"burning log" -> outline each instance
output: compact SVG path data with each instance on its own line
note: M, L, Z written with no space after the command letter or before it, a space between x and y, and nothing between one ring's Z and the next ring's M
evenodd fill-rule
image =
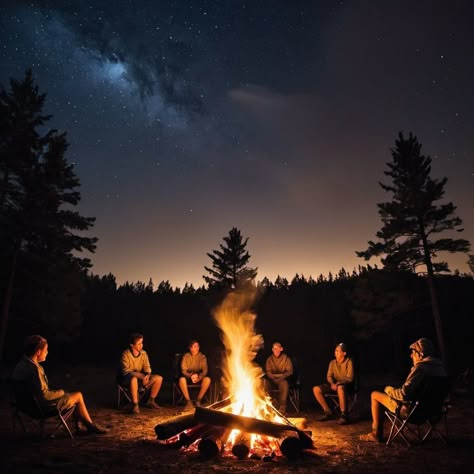
M209 459L217 456L223 449L224 445L223 436L226 430L222 427L214 427L204 434L198 445L198 449L202 458Z
M188 446L196 440L205 434L214 427L206 424L198 424L193 427L185 430L165 440L165 443L171 447L179 448L183 446Z
M312 439L305 433L292 425L287 425L259 419L246 417L212 409L207 408L197 407L194 415L196 422L205 423L218 426L223 426L227 428L237 429L244 432L251 433L256 433L273 437L278 438L282 437L285 432L292 431L297 433L298 437L302 440L305 447L312 447Z
M171 438L180 433L193 427L197 424L193 413L189 413L191 414L177 416L170 419L155 426L155 432L158 439L162 440L166 440ZM230 399L225 399L210 406L209 408L219 409L223 408L230 404Z
M303 447L303 443L296 432L287 432L283 439L280 440L280 450L282 454L292 461L297 459L301 453Z
M197 423L195 419L194 414L190 414L186 415L183 415L172 418L162 423L157 424L154 429L158 439L162 440L166 440L190 428L194 427Z
M250 439L248 433L241 433L237 439L232 447L232 452L238 459L242 460L247 458L250 452Z

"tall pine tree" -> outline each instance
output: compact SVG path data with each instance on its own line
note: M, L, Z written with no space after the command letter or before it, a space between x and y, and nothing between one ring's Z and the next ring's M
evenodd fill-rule
M207 254L212 261L212 268L204 267L210 276L202 276L210 287L217 287L227 289L234 289L244 287L252 282L255 278L257 274L257 269L246 267L250 259L250 255L246 249L248 238L243 241L242 233L234 226L224 238L225 245L220 244L220 250L215 250Z
M445 194L446 177L440 180L430 178L431 158L421 153L421 145L411 132L406 139L401 132L392 151L392 161L387 163L389 170L383 173L392 179L392 184L379 183L383 189L392 194L392 201L377 204L383 226L376 234L378 242L369 241L368 250L356 252L358 256L368 260L373 257L384 255L380 260L387 269L400 269L414 272L421 266L426 270L438 343L443 361L447 361L439 307L434 284L434 274L438 272L449 271L448 264L443 261L434 261L439 252L468 252L470 247L469 241L463 239L443 238L438 234L448 231L462 232L462 221L455 213L456 208L451 202L439 203Z
M95 218L84 217L73 209L80 202L79 181L73 169L64 156L68 147L66 135L55 130L43 131L50 116L42 114L46 95L39 93L31 71L27 71L23 81L10 80L10 92L2 88L0 92L0 230L0 282L3 302L0 330L0 358L2 354L13 297L17 297L16 314L21 313L23 319L33 308L38 321L31 326L40 329L47 320L51 323L62 318L78 319L78 287L81 273L90 266L90 260L76 255L83 250L95 251L97 239L83 234L93 225ZM69 308L68 315L60 314L64 307ZM15 288L15 283L19 278L22 283ZM76 305L70 304L76 294ZM65 305L57 304L60 298Z

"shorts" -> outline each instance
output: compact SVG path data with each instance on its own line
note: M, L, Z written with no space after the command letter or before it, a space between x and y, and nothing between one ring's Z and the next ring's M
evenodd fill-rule
M327 384L323 384L319 385L319 386L321 390L324 395L334 393L336 393L336 391L332 390L330 385L326 383ZM353 383L349 383L344 385L347 392L348 393L353 393L354 389L354 387Z

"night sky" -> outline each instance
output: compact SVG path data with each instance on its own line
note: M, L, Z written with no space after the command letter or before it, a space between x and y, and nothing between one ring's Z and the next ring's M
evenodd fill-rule
M349 271L365 262L354 253L365 248L381 225L375 203L391 199L380 187L398 132L414 132L423 146L422 151L432 158L432 177L447 177L446 198L456 204L466 232L450 236L474 240L474 3L470 0L331 1L265 0L239 1L161 0L18 1L3 1L0 10L0 82L6 88L10 77L22 79L27 68L32 68L41 92L47 92L46 112L54 115L48 125L68 132L70 146L67 155L81 181L81 213L98 218L90 235L100 237L91 272L101 275L112 271L119 283L169 280L172 286L203 285L204 266L212 263L205 253L216 249L233 226L249 239L250 265L259 269L257 279L327 274L343 267ZM444 256L455 270L468 271L466 254Z

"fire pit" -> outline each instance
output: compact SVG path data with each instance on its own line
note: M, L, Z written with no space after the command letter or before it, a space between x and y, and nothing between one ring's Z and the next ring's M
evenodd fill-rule
M302 450L314 447L310 433L305 432L276 410L262 384L263 371L254 361L256 353L263 345L263 337L254 333L255 314L248 310L253 300L253 294L232 292L214 312L214 317L221 331L225 352L222 368L223 375L222 382L226 392L230 394L226 399L207 408L197 407L193 415L186 415L157 426L155 430L159 439L166 443L190 452L198 450L202 457L208 458L220 455L225 457L232 456L242 459L249 457L260 459L268 459L283 455L290 459L296 458Z

